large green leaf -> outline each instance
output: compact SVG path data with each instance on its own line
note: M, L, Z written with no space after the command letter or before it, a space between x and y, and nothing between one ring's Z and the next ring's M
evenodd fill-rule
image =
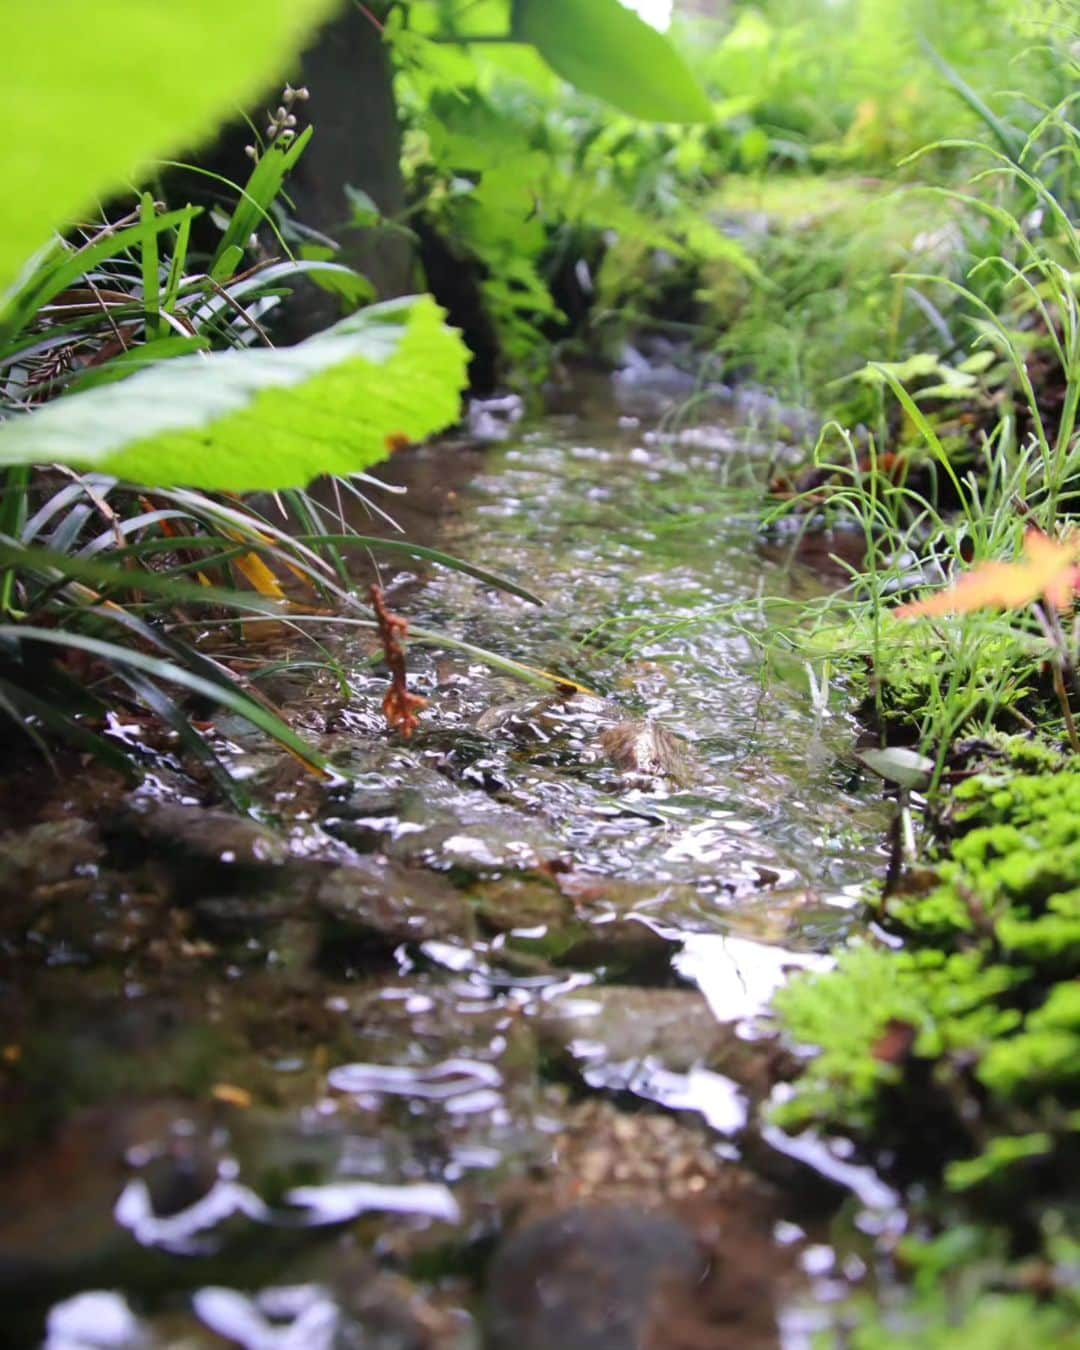
M457 420L468 354L458 334L443 323L443 312L428 296L369 307L295 347L181 356L123 381L66 397L0 424L0 465L62 463L149 485L240 491L300 486L319 474L354 474L385 458L400 441L421 439Z
M660 122L699 122L712 120L712 105L679 54L663 36L617 0L513 0L512 31L516 40L531 43L558 74L582 91L601 98L634 117Z
M97 0L51 0L33 5L26 0L0 0L4 88L4 127L0 145L0 178L5 203L0 224L0 298L27 259L57 229L66 227L103 197L136 180L155 157L188 150L208 135L227 114L264 93L271 81L283 75L310 31L337 7L338 0Z

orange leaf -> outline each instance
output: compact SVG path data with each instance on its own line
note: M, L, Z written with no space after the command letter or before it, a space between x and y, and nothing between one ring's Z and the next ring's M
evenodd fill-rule
M256 553L250 552L233 558L233 565L248 581L257 592L264 597L275 600L284 600L284 593L276 577Z
M1080 552L1080 536L1072 535L1063 540L1052 539L1033 526L1027 530L1023 543L1024 559L1016 562L986 562L964 575L952 586L922 600L901 606L894 612L899 619L969 612L983 608L1018 609L1042 599L1060 611L1070 608L1074 594L1080 586L1080 566L1076 563Z

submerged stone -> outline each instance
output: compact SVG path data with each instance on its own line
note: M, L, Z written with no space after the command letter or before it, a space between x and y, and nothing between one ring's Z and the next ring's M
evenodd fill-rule
M489 1350L639 1350L664 1343L656 1336L673 1315L681 1315L707 1271L707 1259L691 1230L676 1220L623 1207L580 1207L558 1214L523 1229L501 1248L490 1268L487 1317Z
M109 819L108 826L111 833L137 838L148 846L198 861L240 867L276 866L288 857L287 841L273 830L251 819L227 811L160 801L145 795L132 798Z
M315 884L312 900L317 910L333 922L341 936L359 938L390 947L403 943L415 944L450 938L471 941L474 935L472 913L458 890L442 877L420 869L409 868L389 860L373 857L359 859L355 865L330 869Z

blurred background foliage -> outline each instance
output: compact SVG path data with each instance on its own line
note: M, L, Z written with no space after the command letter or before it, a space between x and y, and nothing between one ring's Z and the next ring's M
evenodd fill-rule
M507 1L410 0L387 10L385 34L394 59L408 205L399 225L415 231L430 285L452 293L450 309L475 350L474 384L481 389L539 379L564 355L617 356L623 340L650 323L671 335L714 346L730 367L772 386L786 398L801 398L870 413L864 390L837 383L871 358L897 359L933 336L934 319L893 280L898 270L943 268L958 276L999 241L944 203L885 196L921 184L925 166L901 162L932 141L953 143L934 157L933 181L967 185L976 159L966 140L995 141L985 110L1024 131L1069 93L1076 69L1061 5L964 1L945 7L894 0L765 0L756 4L676 5L669 36L711 97L713 120L691 126L636 121L565 85L531 48L492 39L511 31Z

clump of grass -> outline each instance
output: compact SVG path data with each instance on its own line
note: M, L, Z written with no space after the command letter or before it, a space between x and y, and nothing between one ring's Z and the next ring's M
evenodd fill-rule
M196 713L223 706L272 738L317 775L333 772L321 752L298 735L261 690L264 665L279 670L297 658L279 645L286 636L305 645L304 660L329 668L347 695L349 681L332 647L319 639L320 625L334 621L375 631L370 610L351 593L350 556L375 549L431 560L533 600L528 590L434 549L360 534L349 521L359 513L390 518L371 494L375 481L362 474L332 482L331 506L302 491L282 492L264 503L180 489L147 489L99 475L15 467L0 478L0 709L42 753L63 742L133 773L147 752L111 730L118 714L146 722L148 743L163 730L228 800L245 805L244 792L216 752ZM41 257L0 315L0 415L33 417L39 405L192 352L272 345L272 314L301 275L332 285L352 306L369 296L367 281L331 261L296 260L280 230L286 178L309 142L312 129L296 132L294 112L302 91L288 90L263 139L252 146L253 170L244 186L232 184L233 209L210 253L197 254L192 243L197 207L169 210L145 192L129 213L77 230ZM280 640L272 660L254 639L273 634Z

